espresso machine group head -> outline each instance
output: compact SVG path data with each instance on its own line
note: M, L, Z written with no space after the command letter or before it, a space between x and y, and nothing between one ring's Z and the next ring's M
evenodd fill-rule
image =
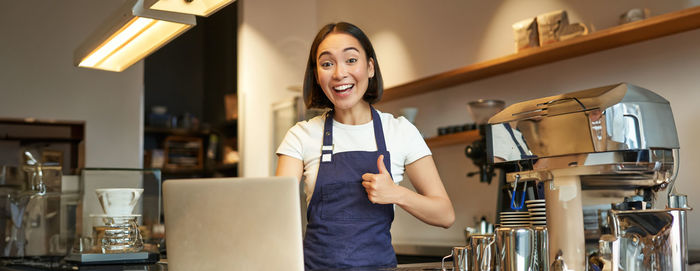
M678 172L679 143L671 107L667 100L652 91L626 83L611 85L522 102L509 106L490 119L486 135L488 160L495 165L507 165L506 187L522 182L538 184L529 187L541 187L546 205L546 222L548 234L548 263L543 270L687 270L686 214L689 209L684 195L676 195L673 185ZM668 206L657 206L657 194L668 190Z

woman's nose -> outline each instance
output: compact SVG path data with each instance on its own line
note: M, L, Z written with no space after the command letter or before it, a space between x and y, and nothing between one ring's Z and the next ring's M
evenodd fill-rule
M346 67L343 66L345 65L337 65L334 71L333 76L334 79L341 79L345 78L347 74Z

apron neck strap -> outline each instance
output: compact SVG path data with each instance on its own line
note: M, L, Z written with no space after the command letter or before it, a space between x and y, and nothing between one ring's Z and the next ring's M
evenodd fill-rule
M378 151L382 154L386 154L387 150L381 121L380 117L378 113L374 108L375 107L370 106L375 137L376 142ZM324 125L323 140L322 154L332 153L332 148L333 144L332 140L333 128L333 117L334 109L327 112L325 121Z
M378 152L381 154L386 154L387 152L383 130L381 121L380 116L376 110L370 104L370 107L372 115L374 131L376 144L377 144Z

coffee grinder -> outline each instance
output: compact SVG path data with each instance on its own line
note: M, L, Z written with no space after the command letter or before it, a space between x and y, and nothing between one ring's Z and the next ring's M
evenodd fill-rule
M465 148L465 155L473 161L474 165L479 168L479 172L471 172L466 176L470 177L479 174L479 182L490 184L494 176L494 166L487 163L486 146L486 139L485 135L488 122L487 120L505 107L505 102L498 100L488 100L480 99L468 103L468 111L478 130L480 137Z

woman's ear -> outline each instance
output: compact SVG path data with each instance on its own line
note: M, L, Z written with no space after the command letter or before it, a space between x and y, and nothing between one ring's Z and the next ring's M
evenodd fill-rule
M370 57L368 63L368 74L369 78L373 78L375 74L374 67L374 59Z

